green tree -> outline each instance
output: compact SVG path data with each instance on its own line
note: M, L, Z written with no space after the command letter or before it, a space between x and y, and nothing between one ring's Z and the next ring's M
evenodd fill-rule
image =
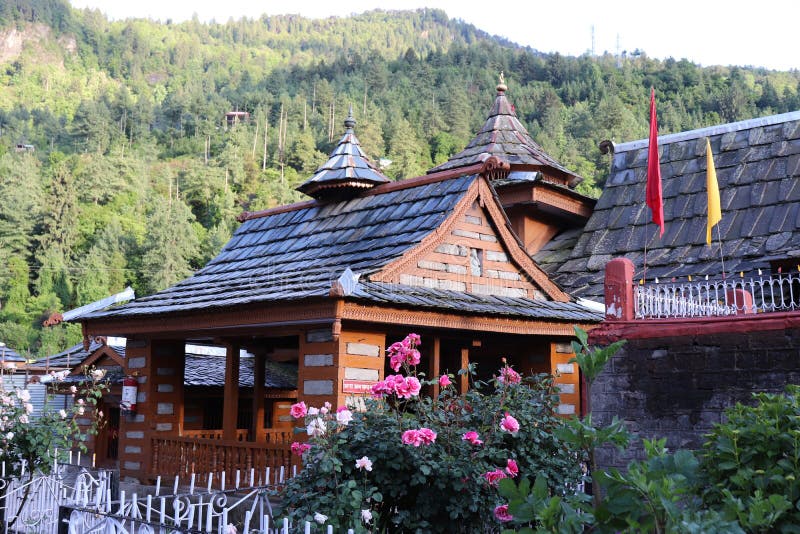
M142 274L144 281L144 289L151 293L161 290L192 274L192 263L198 256L199 242L192 225L195 219L193 215L186 205L177 201L169 202L159 198L151 198L151 210L147 223L148 230L142 253Z

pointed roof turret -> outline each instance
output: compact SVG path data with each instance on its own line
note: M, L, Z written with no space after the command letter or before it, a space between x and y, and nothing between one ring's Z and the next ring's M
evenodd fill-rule
M315 171L314 175L295 189L319 200L327 198L334 198L339 199L390 181L368 158L361 149L360 143L354 133L355 122L351 104L348 117L344 120L345 132L327 161Z
M552 170L558 175L566 175L571 187L583 180L578 175L564 167L543 150L531 137L516 115L514 107L506 96L507 86L501 71L499 82L496 87L497 93L493 106L486 121L481 129L464 150L454 155L446 162L431 169L429 173L468 166L485 161L492 156L496 156L510 164L513 172L515 166L524 166L532 170Z

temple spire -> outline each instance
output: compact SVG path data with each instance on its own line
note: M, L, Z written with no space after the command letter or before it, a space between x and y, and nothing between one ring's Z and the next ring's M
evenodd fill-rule
M429 173L469 166L484 162L490 158L495 157L510 164L512 170L543 171L565 178L572 188L583 179L564 167L548 154L533 140L528 132L518 119L515 109L507 97L508 88L504 73L500 71L494 103L482 128L464 150L450 157L448 161L431 169Z
M361 149L360 143L354 132L356 122L353 116L353 109L351 103L348 115L344 121L345 132L327 161L315 171L314 175L296 189L317 199L339 199L354 195L361 191L390 181L368 158Z

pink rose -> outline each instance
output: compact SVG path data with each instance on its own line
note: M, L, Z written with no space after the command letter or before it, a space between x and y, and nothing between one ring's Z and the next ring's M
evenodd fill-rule
M496 486L499 480L503 479L507 477L506 473L499 469L495 469L497 470L487 472L483 474L483 478L492 486Z
M419 434L422 444L430 444L436 441L437 436L436 432L428 428L423 427L419 429Z
M515 438L519 430L520 426L517 420L507 412L505 412L505 415L500 424L501 430L511 433Z
M307 408L305 402L294 403L290 408L290 414L293 418L298 419L305 417L307 413Z
M444 388L450 385L451 385L451 381L448 375L441 375L438 382L439 382L440 387Z
M521 375L510 367L506 366L501 369L498 379L499 382L505 384L517 384L521 383Z
M307 444L308 443L293 442L290 447L292 453L302 458L303 453L311 448L311 445Z
M404 432L401 437L402 443L408 445L412 445L418 448L422 443L421 438L418 430L411 429Z
M483 441L479 439L479 434L475 431L470 431L463 433L462 440L467 441L472 445L479 445L483 444Z
M390 366L394 372L398 372L402 364L405 360L405 355L397 353L390 356Z
M418 396L421 389L421 385L419 381L416 377L408 377L406 380L409 392L411 396Z
M414 365L418 365L421 359L421 355L415 347L419 345L420 341L420 336L416 334L410 334L401 341L393 343L387 350L390 360L390 367L397 373L403 364Z
M502 522L508 522L513 520L513 516L508 512L508 505L500 505L495 508L494 512L495 518Z
M405 431L402 435L401 439L404 444L418 447L422 445L427 445L436 441L437 433L427 428L421 428L418 430L413 429Z
M385 380L378 382L372 386L371 391L373 398L379 399L388 394L392 393L392 387L391 389Z
M505 469L506 473L512 478L516 477L519 473L519 469L517 463L512 459L507 459L507 465Z

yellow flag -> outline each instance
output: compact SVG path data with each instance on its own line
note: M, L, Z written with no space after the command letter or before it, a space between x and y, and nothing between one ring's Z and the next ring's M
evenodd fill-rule
M708 204L707 237L706 242L710 245L712 240L711 235L713 226L720 222L721 218L721 206L719 190L710 142L707 137L707 188Z

